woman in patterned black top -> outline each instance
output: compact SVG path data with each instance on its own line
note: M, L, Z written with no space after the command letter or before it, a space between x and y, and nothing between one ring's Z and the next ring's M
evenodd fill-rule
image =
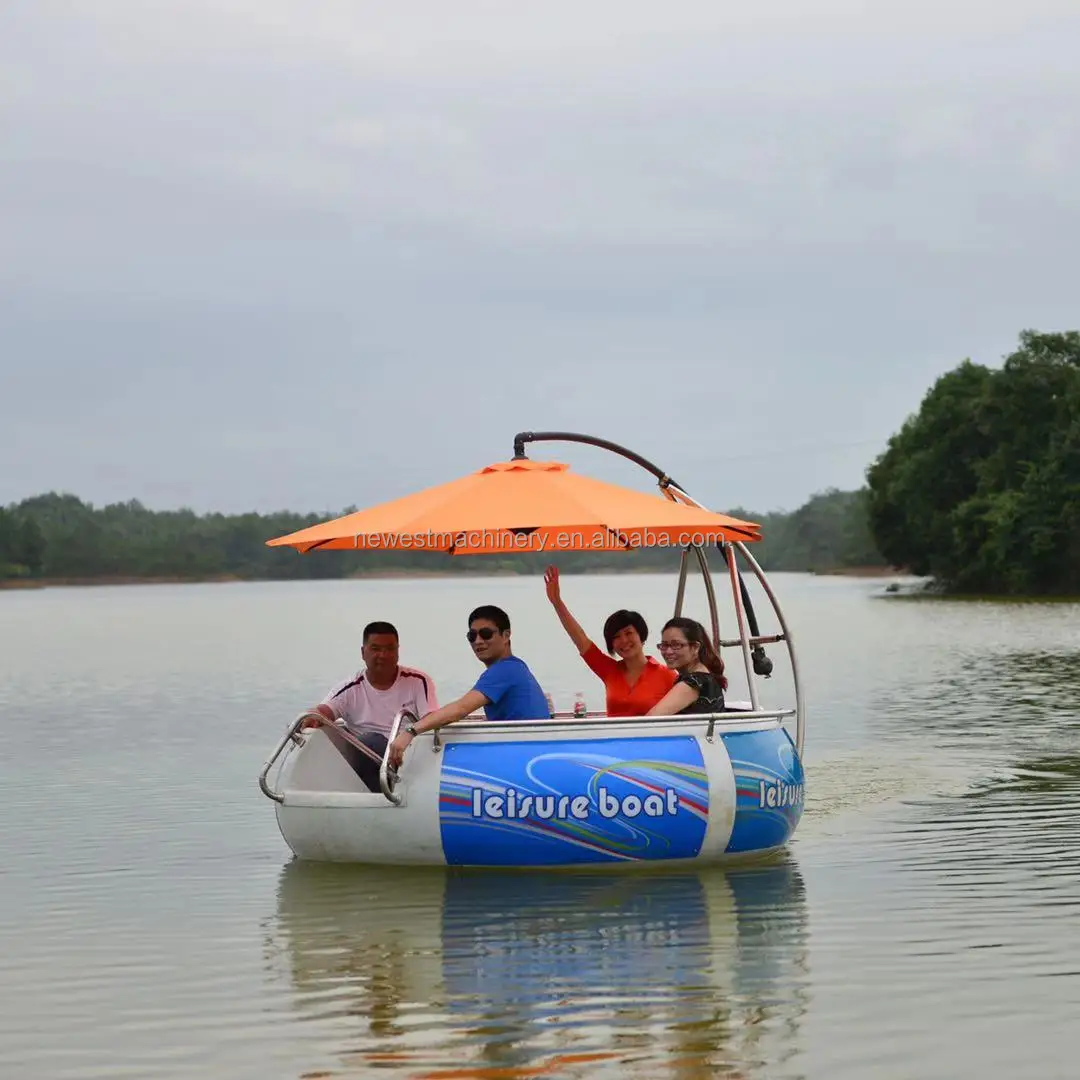
M680 617L669 620L663 628L659 648L667 664L678 671L677 681L663 699L650 709L648 715L698 714L724 711L724 691L727 687L723 661L712 644L703 626L695 620Z

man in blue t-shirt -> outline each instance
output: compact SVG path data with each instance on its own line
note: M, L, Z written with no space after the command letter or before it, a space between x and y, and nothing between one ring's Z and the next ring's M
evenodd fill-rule
M482 605L470 614L467 636L474 653L486 668L471 690L455 701L427 714L414 724L405 724L390 748L389 765L397 770L400 766L404 752L415 735L436 729L459 720L482 707L488 720L498 721L544 719L549 718L549 707L543 691L525 662L511 653L509 618L503 610L493 605Z

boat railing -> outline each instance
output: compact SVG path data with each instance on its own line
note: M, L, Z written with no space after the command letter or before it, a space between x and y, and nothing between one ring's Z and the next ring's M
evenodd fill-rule
M774 727L796 715L796 708L766 710L732 710L714 713L661 715L633 717L612 717L604 713L588 713L582 717L571 712L559 713L546 719L503 721L490 721L478 714L471 714L453 725L454 732L462 734L477 733L509 735L534 731L573 731L585 721L622 727L654 727L659 723L678 723L681 727L706 723L704 738L711 743L715 741L717 728L761 729ZM259 773L259 785L264 795L275 802L284 803L284 795L270 787L267 777L274 764L290 742L302 746L305 742L300 733L305 726L332 728L339 737L379 764L380 789L385 798L397 807L404 801L397 788L398 774L389 764L390 748L406 720L419 721L417 713L404 707L395 716L388 736L386 749L381 755L358 740L348 730L315 711L303 712L289 727ZM440 730L433 730L431 752L440 753L444 741Z
M677 723L684 727L706 722L706 739L712 741L717 727L770 727L796 716L796 708L766 710L729 710L721 712L692 714L653 715L633 717L609 716L605 713L589 713L584 717L566 713L544 719L503 721L492 721L478 717L474 720L466 718L453 724L454 732L473 733L512 734L516 732L573 730L584 721L623 727L651 727L661 723ZM435 751L440 748L436 737Z
M379 774L380 787L383 794L393 805L400 805L402 801L402 795L395 790L397 774L389 764L389 756L390 750L399 732L402 722L408 718L415 724L420 720L414 711L406 707L397 712L392 723L385 750L381 758ZM438 731L434 735L438 740Z
M333 729L336 737L347 743L369 758L381 768L385 760L385 755L380 755L358 739L340 722L328 720L321 712L309 710L300 714L288 728L273 752L264 765L259 775L259 786L263 793L269 798L278 803L284 802L284 796L270 788L267 777L276 760L290 743L303 747L304 740L300 733L305 726Z

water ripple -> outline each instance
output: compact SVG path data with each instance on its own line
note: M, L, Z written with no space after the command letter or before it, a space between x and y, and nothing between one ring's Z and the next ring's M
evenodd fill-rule
M870 602L863 584L784 576L793 624L818 628L802 638L810 711L807 812L789 854L758 867L631 876L430 872L307 865L289 860L253 775L290 715L352 666L358 610L392 610L442 686L461 676L460 642L447 646L438 627L455 624L477 588L511 590L520 626L548 626L551 615L533 580L453 583L418 594L395 583L314 583L280 587L43 591L39 596L0 597L0 712L13 733L0 766L9 812L0 819L0 934L6 973L0 984L0 1056L11 1075L47 1080L397 1076L415 1078L729 1077L736 1080L887 1080L900 1075L972 1080L989 1075L1074 1076L1071 1031L1080 1005L1080 889L1075 867L1080 825L1080 623L1068 605L1012 606ZM579 584L601 613L633 596L642 611L670 608L670 581L596 578ZM580 662L554 629L532 653L554 686L581 686ZM782 674L765 689L782 698Z

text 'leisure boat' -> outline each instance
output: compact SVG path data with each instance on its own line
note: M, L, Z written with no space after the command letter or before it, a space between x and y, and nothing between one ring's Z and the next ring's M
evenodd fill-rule
M289 728L259 774L260 789L273 801L284 841L300 859L367 864L593 868L722 863L763 856L784 847L803 815L805 718L794 643L775 592L746 544L762 539L757 525L707 510L651 462L608 440L567 432L524 432L514 438L514 458L437 487L269 541L299 550L396 548L477 555L546 550L630 550L643 546L678 546L683 550L673 614L682 612L690 559L695 558L704 578L714 646L741 653L751 700L712 713L631 717L558 713L546 719L499 722L471 716L436 731L417 735L398 772L390 767L389 746L379 761L380 793L368 790L324 731L332 723L316 713L303 713ZM533 460L524 455L527 442L572 441L611 450L643 466L659 480L659 497L572 474L563 463ZM794 703L783 710L762 708L756 680L772 673L764 645L783 642L793 671ZM738 635L722 639L714 584L706 552L715 549L724 563ZM781 632L762 636L737 558L742 557L770 601ZM394 718L391 745L402 724L419 719L405 709ZM338 727L334 733L370 756L373 752Z

